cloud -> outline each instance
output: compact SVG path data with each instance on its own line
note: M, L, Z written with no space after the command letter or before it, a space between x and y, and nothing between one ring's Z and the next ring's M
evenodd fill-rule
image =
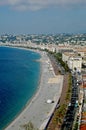
M50 6L54 7L55 5L55 7L60 6L73 6L82 5L80 6L85 5L86 5L86 0L2 0L4 1L0 0L0 5L8 5L12 7L13 9L20 10L38 10L49 7Z

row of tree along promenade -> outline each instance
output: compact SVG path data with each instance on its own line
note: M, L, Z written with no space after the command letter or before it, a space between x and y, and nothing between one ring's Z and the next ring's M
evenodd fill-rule
M67 109L69 103L71 98L71 91L72 81L72 77L69 69L67 65L67 64L62 61L62 57L61 53L56 53L48 52L48 55L51 61L52 65L54 69L55 74L57 75L61 74L64 75L64 78L62 91L61 96L57 105L54 112L51 116L51 118L48 123L47 128L46 126L45 130L60 130L63 123L63 120L65 116Z

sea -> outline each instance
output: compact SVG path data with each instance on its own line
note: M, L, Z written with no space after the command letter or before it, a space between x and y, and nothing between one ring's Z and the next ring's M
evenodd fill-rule
M16 48L4 47L0 47L0 130L3 130L7 125L13 121L14 117L15 119L25 107L29 102L36 92L38 88L40 77L41 71L40 62L37 61L41 58L40 54L29 50Z

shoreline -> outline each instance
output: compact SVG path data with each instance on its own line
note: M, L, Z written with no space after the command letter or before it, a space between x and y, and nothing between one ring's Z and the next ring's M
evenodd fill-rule
M45 52L39 52L39 53L42 53L40 54L41 55L40 62L41 62L41 73L40 73L40 80L39 80L38 86L36 91L31 99L26 105L22 111L22 112L20 112L20 114L4 130L19 130L21 129L24 130L24 128L21 128L21 126L23 126L24 124L28 123L30 120L36 128L38 128L41 130L45 127L45 125L49 117L52 113L55 107L55 106L57 103L61 94L61 90L62 90L62 84L64 83L62 81L63 80L63 76L57 76L54 74L54 70L51 71L51 70L49 70L50 65L51 65L50 61L47 55L45 54ZM49 95L53 95L53 96L50 96L50 98L53 100L54 99L55 103L52 104L48 104L46 103L47 100ZM48 83L48 80L51 78L53 79L53 76L54 78L57 78L58 82L56 82L54 83L54 82L53 83ZM58 88L56 87L54 88L55 89L55 91L53 92L53 89L50 88L55 86L60 85L60 89L59 86L58 86ZM46 91L49 92L49 95L46 93ZM56 89L58 94L58 95L56 94ZM46 62L49 61L49 64ZM35 51L35 52L38 52L38 51ZM59 89L59 92L58 92L58 89ZM43 110L43 109L46 109L46 110ZM41 113L43 113L42 116ZM40 114L40 115L37 115L37 114ZM39 118L38 120L36 118ZM37 109L34 108L36 107ZM26 49L25 47L24 49ZM33 51L32 49L31 51ZM46 114L46 112L48 113ZM28 51L28 48L27 48ZM44 81L45 81L45 84ZM47 73L47 72L49 72ZM44 85L46 85L44 86ZM47 87L47 86L49 86ZM45 87L43 88L43 87ZM54 98L52 99L52 98ZM31 116L33 116L31 117ZM38 117L38 116L40 116ZM43 117L43 116L45 116ZM23 49L23 48L22 48ZM47 75L46 74L47 74ZM51 81L50 81L51 82ZM50 92L49 92L50 91ZM53 94L52 94L53 93ZM42 104L42 105L41 105ZM36 112L37 111L37 112Z

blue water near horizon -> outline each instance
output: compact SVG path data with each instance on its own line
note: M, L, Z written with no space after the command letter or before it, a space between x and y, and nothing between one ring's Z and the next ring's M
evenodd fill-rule
M36 62L36 60L40 59L41 56L37 53L30 51L22 49L12 48L4 47L0 47L0 130L4 130L2 129L11 122L23 109L27 103L32 97L36 91L39 83L40 73L40 62Z

